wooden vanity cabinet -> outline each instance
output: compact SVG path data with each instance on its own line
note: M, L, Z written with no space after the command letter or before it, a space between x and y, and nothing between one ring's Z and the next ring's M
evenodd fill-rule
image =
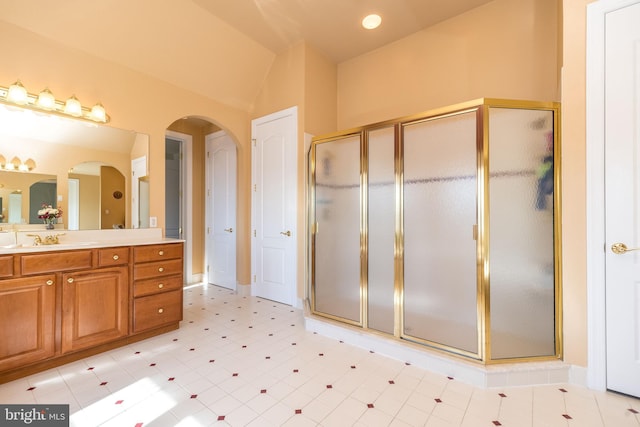
M39 251L0 255L0 383L8 381L103 351L176 329L182 319L183 243L175 243L53 251Z
M180 242L180 244L172 244L137 246L133 248L133 273L134 277L133 288L133 332L136 333L182 320L183 246Z
M128 335L128 267L111 267L63 274L61 282L62 290L62 353L96 346Z
M6 370L52 357L55 353L56 284L55 275L49 274L23 278L0 280L0 372Z

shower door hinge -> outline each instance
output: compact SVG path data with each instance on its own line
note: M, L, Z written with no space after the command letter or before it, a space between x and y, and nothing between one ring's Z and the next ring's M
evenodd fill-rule
M254 192L257 192L257 186L255 183L253 187L254 187Z
M257 280L257 278L255 274L253 277L254 284Z
M253 236L256 237L256 231L254 228L253 232Z
M255 148L256 144L256 141L257 143L256 139L253 139L251 140Z

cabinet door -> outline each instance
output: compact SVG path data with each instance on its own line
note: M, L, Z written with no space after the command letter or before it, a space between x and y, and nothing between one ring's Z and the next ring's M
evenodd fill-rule
M128 332L128 267L115 267L83 272L64 274L62 282L63 289L62 296L62 352L68 352L98 345L126 336Z
M34 277L4 280L0 281L0 371L13 368L51 357L55 351L55 275L45 275Z

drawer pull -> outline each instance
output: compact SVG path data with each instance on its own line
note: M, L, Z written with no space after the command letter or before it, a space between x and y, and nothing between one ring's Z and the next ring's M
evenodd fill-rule
M54 281L50 279L51 280L47 280L46 283L46 285L49 286L53 285Z
M164 251L162 250L161 250L157 253L161 256L165 255L164 254Z
M119 258L120 257L116 254L117 255L113 255L113 260L118 260Z
M161 314L165 311L163 310L165 309L161 308L159 310L158 308L158 313Z
M159 267L158 270L159 272L163 272L164 270L164 268L163 267Z
M160 283L159 285L158 283L158 288L161 289L164 287L164 284Z
M73 283L74 281L74 279L72 278L68 278L67 281L69 283Z

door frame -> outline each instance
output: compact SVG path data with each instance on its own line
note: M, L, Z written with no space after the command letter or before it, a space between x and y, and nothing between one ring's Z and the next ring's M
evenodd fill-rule
M192 206L193 196L192 192L193 184L193 175L187 172L192 170L193 156L193 137L190 135L169 130L165 130L165 137L181 141L183 146L183 157L181 163L181 173L183 177L183 185L182 212L184 212L184 217L182 222L183 232L182 234L185 241L184 248L184 258L186 261L184 264L184 279L186 284L197 282L197 279L192 278L192 259L193 231L189 223L188 219L193 218Z
M587 5L586 58L586 190L587 295L587 387L598 390L607 390L606 356L605 265L606 238L605 231L605 123L604 119L605 85L605 20L608 13L640 2L640 0L601 0Z

